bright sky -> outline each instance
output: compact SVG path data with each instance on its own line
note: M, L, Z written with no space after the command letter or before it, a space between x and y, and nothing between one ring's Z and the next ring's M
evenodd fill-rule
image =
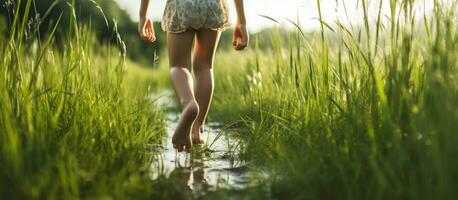
M307 31L319 28L320 25L316 19L318 15L316 0L244 0L247 19L248 27L255 31L261 28L274 25L273 22L258 15L265 15L273 18L279 21L285 26L292 25L286 20L289 19L295 21L299 19L302 28ZM362 14L361 5L361 0L321 0L321 4L322 16L325 22L332 24L338 19L345 22L355 24L361 21ZM122 8L126 9L132 16L133 20L138 20L138 12L141 0L116 0ZM161 20L166 0L151 0L150 11L151 17L155 20ZM427 11L431 10L433 0L420 0L418 8L420 13ZM379 0L369 0L368 3L370 17L376 17L377 11ZM232 0L227 0L230 7L232 22L236 22L235 8ZM385 0L382 11L385 14L389 15L389 0ZM344 6L342 2L346 2Z

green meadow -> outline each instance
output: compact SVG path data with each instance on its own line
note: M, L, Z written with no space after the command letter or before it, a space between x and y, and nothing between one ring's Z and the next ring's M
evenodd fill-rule
M357 11L363 16L358 25L349 25L342 19L332 22L321 20L321 6L317 7L321 29L310 33L293 20L294 29L285 28L280 24L251 35L250 47L242 52L233 51L229 45L231 30L223 33L215 64L215 94L209 116L209 122L218 122L238 143L239 151L227 151L254 171L262 171L265 176L253 176L251 186L236 190L221 188L197 196L171 178L152 179L150 175L156 156L162 152L156 147L165 142L167 122L166 116L172 112L157 106L152 94L172 89L169 81L166 50L139 59L129 55L132 37L113 25L108 40L101 40L91 20L83 21L78 18L75 1L69 1L70 14L57 15L45 33L31 29L30 19L34 14L35 0L18 0L12 8L15 12L4 20L9 27L0 38L0 199L322 199L454 199L458 194L458 9L457 2L436 1L431 13L418 12L423 1L386 1L391 9L388 15L381 12L382 2L360 0ZM368 3L378 5L378 13L368 13ZM110 19L95 0L94 5L111 25ZM58 26L62 23L67 24L64 29ZM266 16L274 24L280 23ZM206 145L209 154L212 145Z

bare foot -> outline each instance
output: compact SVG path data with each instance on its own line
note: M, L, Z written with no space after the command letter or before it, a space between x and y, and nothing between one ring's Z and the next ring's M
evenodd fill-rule
M172 138L172 143L174 144L174 148L175 148L180 152L184 151L189 152L191 151L192 144L191 135L191 129L192 125L198 114L199 110L198 105L194 100L183 106L183 110L179 121L177 125L176 129Z
M193 144L202 144L204 143L203 136L204 133L203 126L195 126L197 127L193 127L192 134L192 140Z

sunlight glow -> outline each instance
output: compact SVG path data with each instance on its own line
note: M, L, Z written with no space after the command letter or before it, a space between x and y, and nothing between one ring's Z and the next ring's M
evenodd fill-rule
M282 26L289 27L293 27L292 23L287 20L296 22L299 20L301 27L306 31L312 31L318 29L320 25L317 19L319 15L318 11L317 0L245 0L245 5L248 27L253 31L266 27L275 25L276 23L260 15L268 16L280 22ZM361 24L363 18L361 0L321 0L322 19L333 26L338 19L346 25L356 25ZM116 0L122 8L126 9L132 16L133 20L138 20L138 11L140 4L140 0L135 1L129 0ZM151 0L150 14L154 20L161 20L166 0ZM422 17L423 12L429 13L432 9L433 1L427 0L420 0L418 4L418 16ZM380 0L368 0L367 4L369 16L372 19L376 18ZM236 23L236 14L234 5L232 0L227 0L231 15L232 22ZM382 7L382 16L389 16L390 12L389 0L384 0Z

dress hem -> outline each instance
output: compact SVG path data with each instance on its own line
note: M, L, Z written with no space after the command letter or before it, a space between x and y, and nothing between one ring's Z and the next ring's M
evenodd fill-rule
M189 27L183 29L177 30L170 30L166 28L162 27L162 31L164 32L178 34L183 33L189 30L209 29L215 31L219 31L223 32L224 31L233 25L229 22L225 24L216 28L210 27L201 27L197 28Z

